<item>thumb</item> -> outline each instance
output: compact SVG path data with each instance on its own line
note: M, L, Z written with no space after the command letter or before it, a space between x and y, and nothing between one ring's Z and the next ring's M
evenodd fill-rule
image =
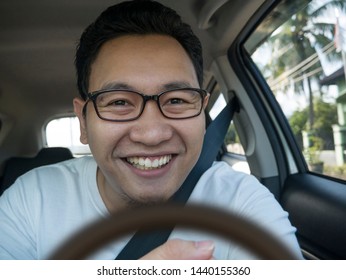
M213 258L214 245L213 241L189 241L178 239L174 239L166 241L167 242L153 250L140 259L147 260L208 260Z

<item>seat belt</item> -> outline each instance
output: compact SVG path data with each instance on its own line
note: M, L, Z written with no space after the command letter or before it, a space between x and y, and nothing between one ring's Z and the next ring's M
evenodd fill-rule
M223 143L226 134L235 111L239 111L238 103L236 97L233 97L217 117L211 122L206 131L201 154L196 164L178 191L175 193L170 201L176 203L185 204L190 196L195 186L200 178L207 169L211 167L216 158ZM167 241L169 236L173 229L173 228L164 230L147 232L143 232L139 229L129 241L116 258L116 260L136 260L140 258L162 244Z

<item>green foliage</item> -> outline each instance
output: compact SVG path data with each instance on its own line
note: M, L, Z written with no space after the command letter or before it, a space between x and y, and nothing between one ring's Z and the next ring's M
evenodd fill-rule
M315 120L313 129L316 131L316 136L320 137L324 142L324 149L334 149L333 130L331 126L338 123L337 110L336 104L331 104L320 101L315 103Z
M335 104L326 103L319 99L314 105L314 111L315 119L314 123L313 130L315 137L319 137L323 142L323 149L334 150L334 145L332 125L338 123L337 116L337 109ZM301 148L302 148L302 138L301 133L308 130L308 122L309 108L307 107L300 111L295 111L289 119L289 122L293 132Z
M305 148L304 155L305 157L309 163L310 164L314 164L321 163L320 156L321 151L323 150L324 142L321 138L312 134L309 137L310 146L306 149Z
M300 111L295 111L289 119L289 123L298 144L301 150L303 149L302 131L306 130L306 128L308 121L308 110L306 107L304 110Z

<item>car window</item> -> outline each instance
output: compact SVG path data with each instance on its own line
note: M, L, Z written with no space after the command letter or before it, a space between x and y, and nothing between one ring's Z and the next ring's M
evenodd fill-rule
M346 179L346 88L345 78L346 56L346 21L345 8L346 4L341 1L315 0L311 1L283 1L267 18L248 39L245 46L252 59L263 76L287 118L299 146L304 156L310 171L339 178Z
M46 143L48 147L66 147L70 149L74 156L79 156L84 155L91 154L90 150L88 145L83 145L79 139L80 135L79 122L77 117L63 117L61 118L57 118L52 120L46 125L45 132L45 137Z

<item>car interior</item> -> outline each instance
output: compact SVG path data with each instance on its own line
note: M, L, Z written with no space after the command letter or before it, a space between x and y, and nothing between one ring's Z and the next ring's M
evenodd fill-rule
M217 159L225 161L235 169L254 175L271 191L282 206L289 214L290 221L297 229L297 237L305 259L346 259L346 169L344 164L346 147L346 128L343 120L346 86L342 56L345 48L335 45L334 38L338 21L343 22L346 14L346 5L345 1L311 0L187 0L181 1L157 0L176 10L191 27L202 42L204 57L204 88L212 94L206 112L212 121L230 99L236 96L239 107L233 118ZM94 0L56 1L50 0L3 0L0 4L0 34L1 38L0 51L0 196L21 175L33 168L89 154L88 148L77 143L79 130L73 111L72 99L78 95L74 65L74 58L77 42L84 28L91 22L107 7L121 1L117 0L98 1ZM315 134L309 138L297 138L303 131L316 132L320 114L316 112L314 125L308 110L313 104L317 109L319 104L311 102L313 97L333 107L333 123L327 127L328 135ZM324 171L315 171L312 167L312 159L317 153L324 161ZM297 128L292 117L306 111L305 120L306 126ZM325 71L324 66L329 58L339 71ZM316 30L318 22L322 20L326 28L315 36L311 30ZM305 15L305 25L297 25L300 13ZM298 43L287 38L297 31ZM317 39L323 35L328 39L320 46ZM317 138L323 138L324 144L316 149ZM304 46L305 35L310 43L309 47ZM346 29L339 27L339 33ZM318 10L319 15L312 19Z

